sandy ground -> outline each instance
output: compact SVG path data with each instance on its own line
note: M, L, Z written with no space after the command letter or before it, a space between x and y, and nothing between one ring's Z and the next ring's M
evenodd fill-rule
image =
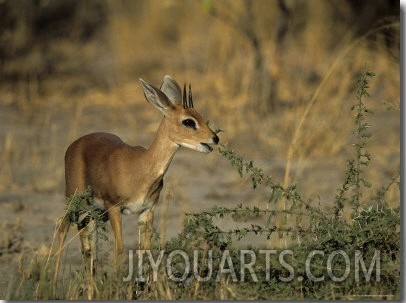
M69 143L68 136L73 135L71 119L75 118L75 107L71 105L56 107L40 104L35 113L22 112L12 105L0 103L1 128L0 137L4 143L3 156L3 183L0 193L0 217L2 242L6 237L18 238L19 245L15 250L0 256L0 293L6 292L8 280L13 276L22 255L28 255L32 251L48 252L53 242L56 219L62 215L64 210L63 153ZM255 191L251 190L250 181L246 179L240 179L235 169L216 151L206 155L181 148L176 155L165 178L165 184L156 213L154 226L161 236L161 240L169 239L181 231L185 212L197 212L216 206L232 207L240 203L265 207L269 191L260 188ZM152 111L148 104L127 106L111 107L103 105L90 105L83 110L77 133L83 133L101 130L114 132L131 144L139 143L146 146L151 142L159 121L159 115L149 116L143 112ZM297 185L310 197L319 196L322 204L328 209L338 185L343 176L344 159L325 158L323 159L307 159L301 171L301 182ZM236 148L244 152L248 159L252 159L277 181L283 178L286 161L282 156L269 157L261 156L271 153L247 141L239 148L238 143ZM398 111L377 114L374 123L384 127L376 129L376 137L371 145L384 145L388 132L398 132L399 126ZM136 248L137 238L137 215L124 216L123 222L125 250ZM389 177L393 171L393 164L399 161L397 150L387 150L375 163L376 167L384 176ZM66 262L75 266L81 266L80 239L74 238L67 249ZM251 244L261 246L273 247L273 243L260 238L249 237L236 245L244 246ZM103 244L105 253L102 258L112 258L113 240ZM225 221L220 224L226 228L235 228L241 224L230 221ZM128 125L127 122L140 112L141 119ZM12 134L12 141L9 154L7 154L7 137ZM74 237L76 228L71 228L68 238ZM46 148L40 144L45 137L47 141ZM10 179L5 177L6 167L11 175ZM38 150L34 147L39 140ZM48 117L49 121L44 122L44 117Z

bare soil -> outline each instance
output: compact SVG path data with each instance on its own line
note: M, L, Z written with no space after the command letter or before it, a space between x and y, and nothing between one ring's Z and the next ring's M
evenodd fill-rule
M299 1L290 3L292 15L285 41L277 39L283 14L277 1L144 1L117 1L77 2L79 19L73 23L64 9L46 23L36 22L29 13L35 3L39 22L43 12L51 14L61 1L16 2L11 11L5 10L13 1L0 1L6 15L3 21L10 31L3 36L6 47L0 49L8 57L0 62L0 277L0 299L7 291L7 285L17 271L24 271L24 263L37 254L47 256L54 245L56 220L64 214L64 153L69 144L82 135L98 131L115 133L129 144L147 146L151 143L162 115L145 101L138 79L142 78L158 86L165 74L170 74L181 83L192 82L196 108L212 126L221 128L220 141L260 167L278 183L283 184L287 160L291 163L289 184L296 184L303 197L311 199L325 209L330 211L338 187L343 181L347 159L353 157L353 114L350 109L355 101L355 85L358 72L366 67L378 74L370 84L370 97L366 102L376 113L367 117L372 135L367 146L373 160L365 173L376 190L387 184L400 168L400 113L399 41L395 29L392 44L388 45L388 37L379 32L359 40L358 29L350 26L348 20L359 21L361 16L345 9L351 2L340 4L342 16L337 19L334 1ZM215 206L233 207L239 204L268 208L269 190L263 187L253 190L249 179L239 177L238 173L216 150L207 155L181 148L175 156L166 176L154 223L162 243L181 232L186 213L200 212ZM276 83L279 88L274 111L262 112L258 106L265 101L253 98L257 84L255 59L259 50L263 56L262 69L265 84ZM75 235L76 228L71 227L64 264L77 268L81 265L80 241ZM130 215L123 218L124 250L135 249L137 244L137 216ZM288 160L288 150L295 130L309 101L317 89L319 95L305 120L294 154ZM281 247L287 243L277 238L267 239L250 236L235 245ZM101 262L110 262L114 245L110 230L110 241L101 244ZM218 221L222 229L235 228L261 219L253 218L248 222ZM399 190L395 188L386 194L393 207L400 205ZM93 36L84 30L88 27L96 32ZM41 27L34 31L29 30L34 23ZM377 19L370 24L380 24L385 20ZM67 9L76 2L67 1ZM97 14L101 8L107 14Z
M9 155L3 149L3 155L9 163L3 162L3 174L8 166L10 175L1 186L0 199L0 221L2 225L1 236L3 246L15 239L18 243L7 250L0 256L0 273L3 278L0 287L2 291L6 290L8 282L17 268L21 256L33 251L48 253L53 244L56 221L64 212L63 159L65 147L69 144L67 136L75 109L72 105L51 108L47 105L40 105L36 113L24 113L10 105L0 103L1 122L0 137L4 143L12 133L13 140ZM181 231L185 214L209 209L214 206L232 207L240 203L265 207L269 191L263 189L251 190L250 180L239 178L238 174L222 156L216 151L206 155L181 148L176 155L165 178L165 183L160 202L157 208L154 226L160 235L163 243ZM120 107L107 105L90 105L82 112L80 132L101 130L114 132L132 144L140 143L146 147L152 139L160 117L143 113L153 109L146 102L139 106ZM343 177L345 164L342 159L323 158L325 159L307 159L301 171L298 186L310 197L318 196L323 207L330 208L335 192ZM260 156L262 152L255 147L256 142L247 140L241 149L247 156L276 180L282 180L287 159ZM372 142L372 146L385 144L387 131L398 132L399 122L397 112L387 112L373 117L376 127L375 137ZM124 216L123 222L125 251L137 248L137 215ZM385 163L398 162L398 151L380 149L384 152L375 164L382 177L390 178L393 166ZM75 236L76 228L72 227L67 239L74 237L67 248L66 262L76 267L81 265L80 241ZM242 246L252 245L273 247L278 246L277 242L270 242L260 237L249 237L235 245ZM102 259L111 261L114 243L111 231L109 232L110 241L102 244ZM245 223L226 220L218 223L225 228L235 228ZM125 119L114 118L123 115L124 111L128 115L127 119L137 119L137 129L128 126ZM36 149L32 144L42 140L49 140L45 146L39 145ZM42 117L49 115L48 128L44 128ZM50 162L54 161L56 165L49 168Z

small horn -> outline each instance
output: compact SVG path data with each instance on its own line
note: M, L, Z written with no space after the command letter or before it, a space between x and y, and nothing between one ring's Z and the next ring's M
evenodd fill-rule
M183 108L186 109L188 108L186 96L186 83L184 83L184 86L182 100Z
M193 102L192 93L191 84L189 84L189 108L193 108L194 107Z

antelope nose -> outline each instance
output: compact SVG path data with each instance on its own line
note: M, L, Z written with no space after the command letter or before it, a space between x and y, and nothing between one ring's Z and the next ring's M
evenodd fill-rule
M214 135L213 140L215 144L218 144L219 142L219 137L216 135Z

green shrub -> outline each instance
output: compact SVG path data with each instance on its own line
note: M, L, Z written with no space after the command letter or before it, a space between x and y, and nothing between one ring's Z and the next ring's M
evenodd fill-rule
M120 268L112 268L105 264L99 267L94 278L94 299L258 299L399 299L400 292L400 207L390 208L386 200L386 193L394 186L399 185L399 173L385 184L367 200L365 193L372 190L371 183L365 178L365 170L373 163L367 149L370 136L366 119L371 112L366 105L368 82L374 73L362 70L358 78L356 103L351 109L355 114L354 145L354 157L348 160L343 182L339 185L335 195L333 212L320 207L320 201L304 198L295 185L284 187L265 174L264 170L227 147L222 147L218 150L238 172L241 178L248 177L251 181L252 190L265 189L270 193L265 209L255 206L245 206L241 203L233 207L217 206L211 209L187 214L183 231L176 237L166 242L165 247L159 247L158 241L154 241L155 248L150 252L136 251L128 264L136 261L133 269L134 275L127 279L129 270L124 262ZM49 285L52 269L47 262L36 260L30 272L22 270L8 290L7 299L31 298L34 291L36 300L53 298L45 285ZM68 214L75 223L75 214L85 211L97 220L100 226L104 226L103 212L92 207L91 188L82 195L78 195L68 201ZM69 272L56 298L86 299L86 289L83 271ZM236 248L238 241L249 236L264 236L269 239L278 234L291 240L286 249L267 249L249 246L244 249ZM237 222L235 229L224 230L215 223L228 217ZM279 215L289 215L289 224L275 224L275 217ZM288 202L286 209L277 209L276 205L283 199ZM243 226L239 223L253 218L257 223ZM137 261L140 254L144 260L142 265ZM156 266L145 261L152 258ZM83 204L83 200L89 201L89 205ZM141 271L142 277L136 276Z

